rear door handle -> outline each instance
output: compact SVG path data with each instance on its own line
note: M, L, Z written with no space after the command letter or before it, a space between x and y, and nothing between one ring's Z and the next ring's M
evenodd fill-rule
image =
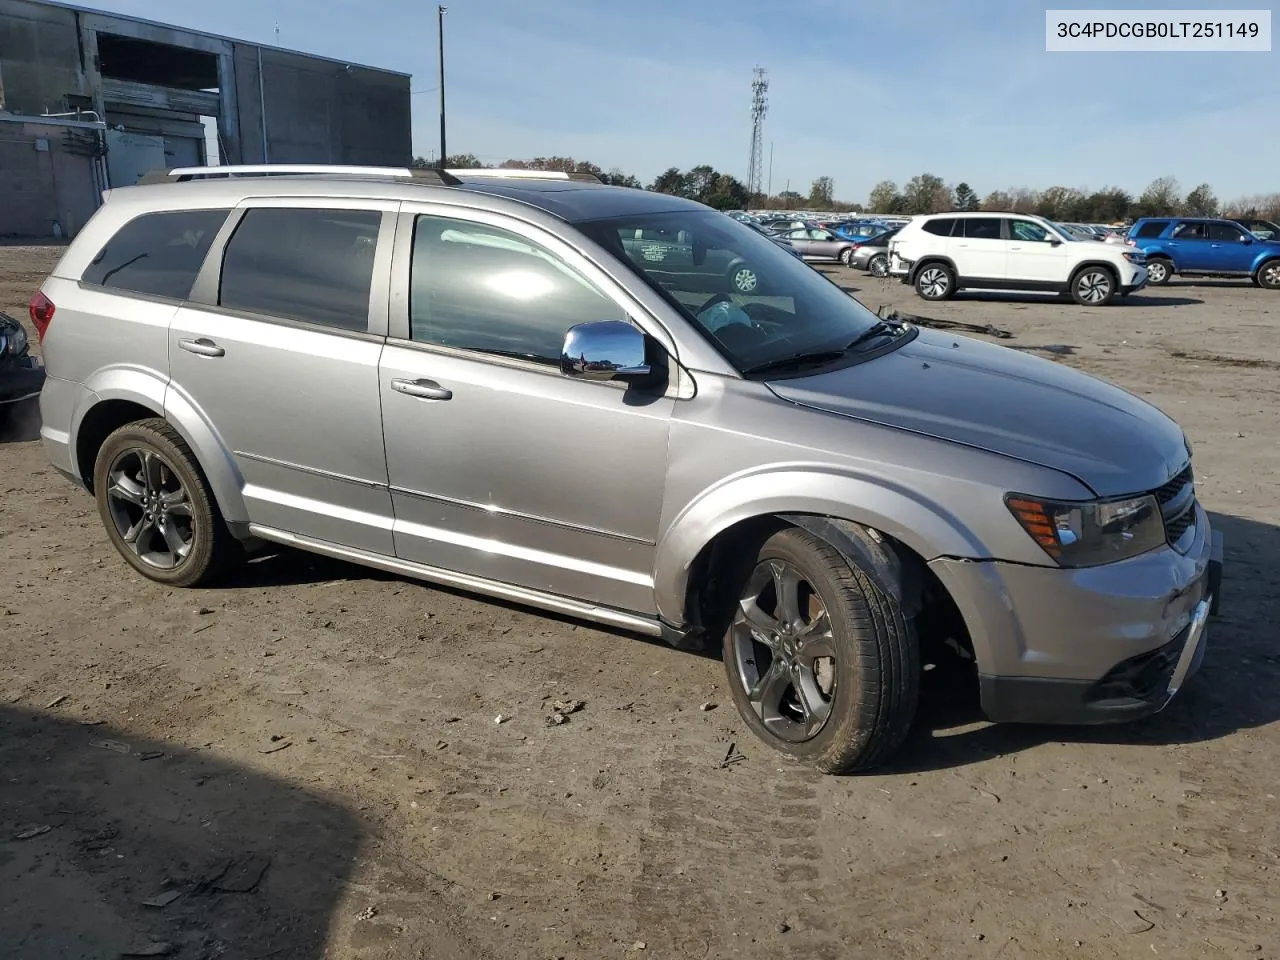
M429 379L418 379L414 380L400 379L392 379L391 384L392 389L406 395L429 400L444 401L452 399L452 391Z
M213 358L225 356L225 349L218 345L213 341L207 338L197 339L179 339L179 347L188 352L201 356Z

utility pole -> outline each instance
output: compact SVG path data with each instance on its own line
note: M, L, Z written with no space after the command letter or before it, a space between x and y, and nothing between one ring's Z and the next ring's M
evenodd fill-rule
M765 69L757 67L753 71L752 94L752 136L750 156L746 184L749 197L753 198L761 193L763 168L762 139L764 118L767 112L767 93L769 86Z
M773 161L774 147L773 141L771 141L770 146L769 165L768 170L766 195L770 196L772 195L771 186Z
M439 76L440 120L440 150L439 167L442 171L445 167L446 149L446 121L444 46L444 17L447 9L446 5L438 5L438 12Z

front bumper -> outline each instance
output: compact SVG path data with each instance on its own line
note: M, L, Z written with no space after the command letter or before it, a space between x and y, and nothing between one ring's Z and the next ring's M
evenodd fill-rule
M1063 724L1095 724L1133 719L1161 711L1199 667L1207 640L1207 618L1218 609L1223 568L1221 535L1212 530L1202 507L1197 506L1197 533L1186 555L1167 547L1118 563L1076 570L987 562L937 560L930 564L954 598L968 626L978 664L983 711L994 721Z

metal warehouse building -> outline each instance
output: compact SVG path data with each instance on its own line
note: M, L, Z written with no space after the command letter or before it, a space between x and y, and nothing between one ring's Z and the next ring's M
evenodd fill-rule
M0 0L0 236L73 236L97 207L103 188L130 185L145 171L215 162L344 163L405 166L411 161L410 76L43 0Z

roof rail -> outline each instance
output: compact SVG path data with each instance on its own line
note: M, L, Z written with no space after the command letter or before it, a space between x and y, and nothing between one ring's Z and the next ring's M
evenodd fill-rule
M602 183L596 174L586 173L527 169L523 168L451 168L443 172L455 177L560 180L565 180Z
M391 167L311 164L251 164L213 166L187 167L153 171L139 179L138 185L186 182L197 179L306 175L336 177L375 178L404 178L452 186L461 182L447 172L434 168Z

